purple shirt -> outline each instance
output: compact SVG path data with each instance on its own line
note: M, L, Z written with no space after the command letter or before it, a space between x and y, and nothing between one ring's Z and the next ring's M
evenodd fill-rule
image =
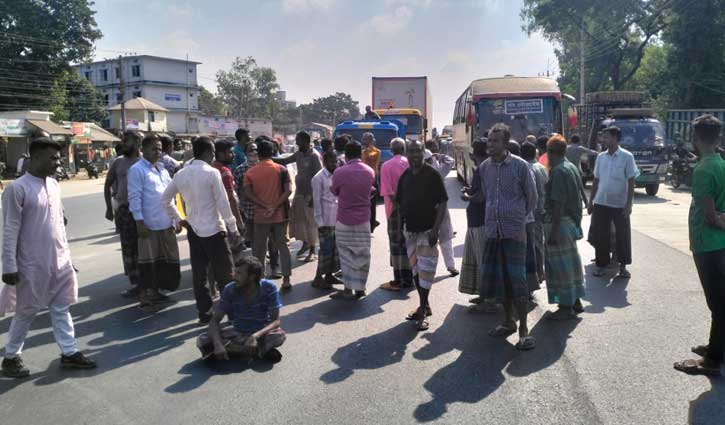
M485 230L486 238L514 239L521 241L526 241L526 216L533 211L537 204L537 192L535 180L526 161L515 155L508 154L502 162L496 162L490 157L479 166L479 173L486 207Z
M368 222L370 221L371 194L375 179L374 170L359 159L353 159L348 161L345 165L336 169L333 175L331 188L331 192L338 197L338 202L337 221L343 224L352 226Z
M381 168L380 187L380 192L384 199L385 209L387 218L389 219L392 213L393 204L391 199L395 196L399 180L403 173L408 169L409 165L407 158L401 155L396 155L384 163Z

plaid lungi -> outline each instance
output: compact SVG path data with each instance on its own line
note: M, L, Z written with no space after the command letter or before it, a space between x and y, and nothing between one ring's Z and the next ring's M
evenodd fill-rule
M310 245L318 245L318 236L317 225L314 216L314 209L312 205L312 195L294 195L290 212L289 229L289 236L299 241L303 241Z
M418 281L421 288L427 289L431 289L435 276L439 255L438 244L431 246L429 242L430 231L415 233L405 231L406 247L413 274L418 276Z
M577 298L582 298L585 294L582 262L577 247L577 240L582 238L582 231L569 217L562 217L559 234L559 239L556 245L546 244L546 263L548 300L550 304L559 304L565 306L573 306ZM551 224L546 222L545 227L547 238L551 231Z
M140 280L138 266L138 245L137 241L138 237L136 223L130 210L128 204L118 205L115 219L119 232L121 244L121 250L124 270L124 274L128 277L131 285L136 285L140 284Z
M527 283L530 293L540 289L540 283L541 281L538 272L535 244L535 222L526 223L526 235L527 239L526 246L526 275Z
M340 268L340 264L338 252L336 244L335 227L330 226L318 227L319 241L319 247L317 269L316 275L320 276L337 272Z
M146 237L138 237L138 268L140 276L140 281L143 288L153 288L171 291L178 289L181 280L178 245L174 228L170 228L162 230L153 231Z
M397 215L393 213L387 222L387 226L389 242L390 256L390 263L394 273L394 280L404 286L413 285L413 274L411 269L407 252L405 236Z
M486 239L484 226L478 227L468 227L466 234L458 290L462 293L474 295L478 295L481 279L484 246Z
M356 225L346 225L338 221L335 228L336 244L340 261L343 281L347 289L364 291L367 281L370 266L371 256L370 248L371 244L370 223L367 222Z
M244 344L251 335L236 331L232 325L228 325L219 330L222 341L226 347L227 353L231 356L239 356L243 354L244 350ZM286 341L286 333L280 328L272 330L258 339L258 355L262 355L274 348L280 347ZM196 345L203 354L213 351L213 342L207 332L201 334L197 338Z
M513 299L519 301L528 301L529 293L526 277L526 242L512 239L505 239L487 238L484 247L483 262L481 282L479 293L486 298L495 298L498 302L502 302L506 299Z

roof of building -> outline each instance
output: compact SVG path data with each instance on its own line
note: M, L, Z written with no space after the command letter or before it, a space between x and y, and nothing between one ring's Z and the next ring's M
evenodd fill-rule
M156 111L169 112L169 110L161 106L142 97L136 97L136 98L125 101L125 110L149 110ZM116 105L107 109L111 111L121 110L122 106L120 103Z
M72 136L73 132L69 129L64 128L51 121L47 120L37 120L27 119L26 121L37 128L51 135L67 135Z
M159 59L164 60L181 62L186 63L196 64L198 65L203 63L184 59L171 58L152 55L136 55L134 56L124 56L124 61L131 59L142 58L146 57L147 58ZM108 62L112 62L116 63L118 59L110 59L112 60L93 61L95 62L76 64L72 67L79 67L92 64Z
M109 132L100 127L94 123L91 123L90 126L91 131L91 135L90 139L93 141L102 142L120 142L121 139Z
M504 77L481 79L473 81L471 85L472 93L474 101L481 98L496 98L511 97L553 95L560 97L560 90L556 81L552 79L544 77L521 77L508 76Z

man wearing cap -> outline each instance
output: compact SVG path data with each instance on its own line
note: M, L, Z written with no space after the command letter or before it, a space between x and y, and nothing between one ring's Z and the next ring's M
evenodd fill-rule
M610 240L611 224L613 223L616 230L616 250L620 268L618 276L624 278L630 278L630 273L625 266L632 263L631 242L631 230L630 217L632 209L635 185L635 179L639 174L633 155L628 151L619 146L621 131L618 127L612 126L602 130L602 139L607 150L598 155L594 170L594 180L587 212L592 215L591 221L590 242L595 246L597 271L593 272L595 276L603 276L605 272L604 268L610 265Z

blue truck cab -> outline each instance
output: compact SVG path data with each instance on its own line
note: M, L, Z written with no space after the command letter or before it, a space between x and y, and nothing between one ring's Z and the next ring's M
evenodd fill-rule
M399 137L405 139L406 127L401 121L390 119L392 120L354 120L341 122L335 128L333 136L334 138L344 134L350 135L354 140L361 141L364 133L369 132L374 135L376 147L381 151L381 157L380 164L381 164L392 157L391 144L392 139Z

